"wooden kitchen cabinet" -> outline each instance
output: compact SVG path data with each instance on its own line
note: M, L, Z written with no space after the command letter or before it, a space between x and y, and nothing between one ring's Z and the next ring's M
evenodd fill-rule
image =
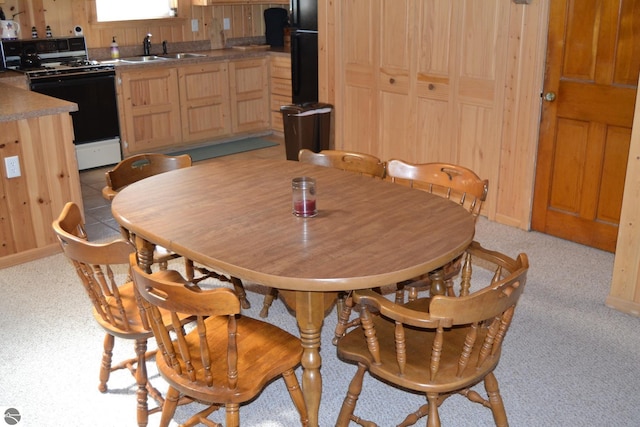
M268 57L258 59L224 60L185 65L156 66L119 70L117 90L123 152L125 156L143 152L162 152L199 143L205 143L246 134L268 131L270 127L269 102Z
M263 57L258 59L237 60L229 62L229 77L231 108L232 133L238 133L269 130L269 102L268 59Z
M157 151L162 148L174 146L181 143L181 124L177 72L175 67L149 67L126 71L118 71L117 94L118 98L123 155L127 156L135 153Z
M184 66L178 68L178 75L182 133L182 143L195 142L227 135L231 133L231 119L229 91L228 61Z
M270 103L271 129L275 132L282 134L284 133L283 120L282 115L279 108L284 105L288 105L292 103L291 63L290 56L272 56L270 63Z

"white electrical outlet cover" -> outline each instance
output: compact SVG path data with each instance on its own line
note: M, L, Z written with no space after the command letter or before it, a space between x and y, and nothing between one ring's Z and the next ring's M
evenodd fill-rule
M191 22L192 32L196 32L199 30L198 26L199 28L198 20L196 19L192 19Z
M18 156L5 157L5 167L7 178L13 178L21 176L20 165Z
M230 22L230 18L224 18L223 21L223 29L226 30L230 30L231 27Z

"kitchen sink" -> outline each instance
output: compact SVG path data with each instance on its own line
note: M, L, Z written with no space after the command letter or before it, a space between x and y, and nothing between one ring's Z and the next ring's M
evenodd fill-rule
M146 56L142 56L128 57L120 59L121 62L141 62L162 61L170 58L160 56L152 55L148 55Z
M205 57L208 55L193 53L174 53L170 54L162 55L162 58L173 59L185 59L190 58Z

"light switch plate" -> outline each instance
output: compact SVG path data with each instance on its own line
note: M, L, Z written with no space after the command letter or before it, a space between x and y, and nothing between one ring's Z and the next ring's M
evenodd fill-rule
M197 19L192 19L191 22L191 26L192 32L196 32L199 31L199 24Z
M223 21L223 30L229 30L231 29L230 18L224 18Z

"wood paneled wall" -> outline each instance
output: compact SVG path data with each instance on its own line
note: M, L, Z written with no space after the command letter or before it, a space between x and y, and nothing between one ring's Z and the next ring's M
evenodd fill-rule
M21 24L21 38L30 38L31 26L36 26L40 36L44 37L46 25L50 25L54 36L70 36L74 34L73 29L76 25L82 26L89 48L108 47L114 35L121 46L131 46L140 44L147 33L153 34L153 39L158 42L165 40L172 42L211 40L214 48L221 48L225 39L241 37L261 36L265 33L263 14L265 9L271 7L288 7L281 3L248 4L244 5L192 6L190 0L179 0L178 18L110 23L97 23L95 17L95 0L5 0L5 4L0 4L9 20L13 14L21 13L14 18ZM231 29L223 31L223 18L230 18ZM198 19L198 31L192 32L191 19Z
M412 162L445 161L461 164L471 168L490 181L489 197L483 212L490 219L524 229L529 229L537 146L549 0L537 0L528 5L516 4L509 0L488 0L480 2L469 0L355 0L343 1L319 0L321 101L335 104L335 139L337 148L368 152L384 159L396 157Z
M605 305L640 318L640 231L638 225L640 218L640 91L638 91L636 99L634 120L625 183L625 187L614 265L612 282L609 294Z
M68 113L62 113L28 118L6 122L0 122L0 158L18 156L21 164L21 176L10 179L0 176L0 244L0 269L60 252L60 246L51 227L52 220L57 217L66 202L71 201L83 206L78 170L73 143L72 119Z

